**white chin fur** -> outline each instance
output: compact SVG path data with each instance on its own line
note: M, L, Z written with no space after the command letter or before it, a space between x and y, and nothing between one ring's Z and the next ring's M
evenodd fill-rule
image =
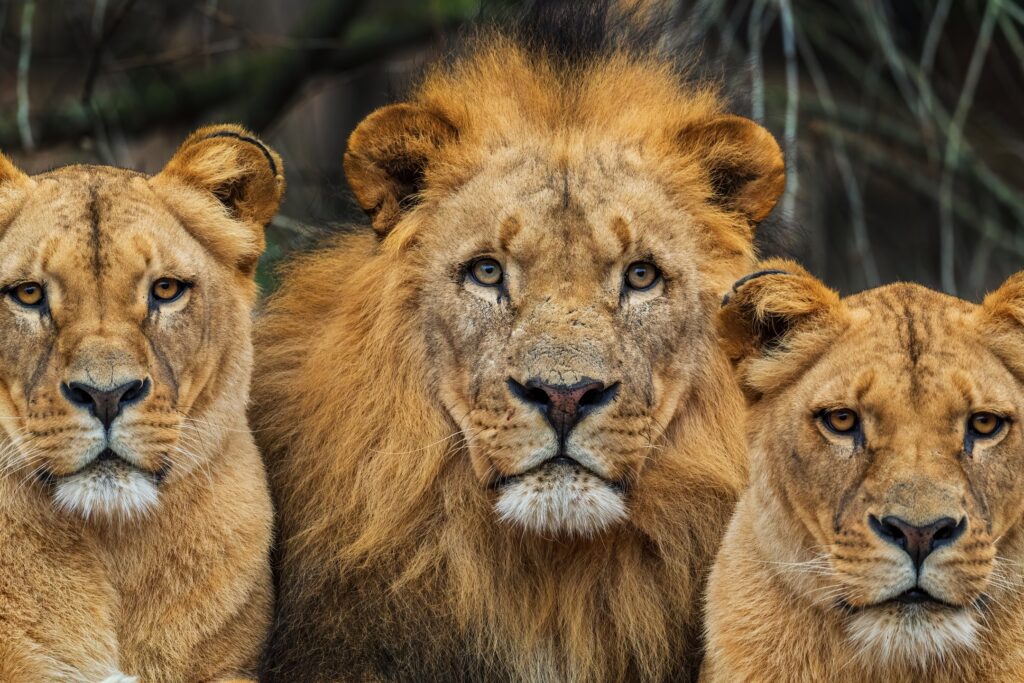
M623 497L594 475L575 468L556 466L542 472L526 474L501 488L495 509L500 520L518 525L534 533L551 535L562 534L581 536L593 535L626 518L627 512Z
M977 643L978 624L974 616L966 610L948 611L936 611L918 607L909 609L903 608L864 611L855 615L848 625L848 634L858 649L862 660L881 666L904 663L921 667L933 661L947 658L958 650L972 649Z
M83 472L62 479L55 485L54 498L56 506L67 513L76 514L86 519L101 518L128 521L142 517L158 504L158 490L150 476L136 471L102 469Z

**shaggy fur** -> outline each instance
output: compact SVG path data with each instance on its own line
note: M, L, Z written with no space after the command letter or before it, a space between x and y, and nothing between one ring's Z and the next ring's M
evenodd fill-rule
M1024 397L1024 274L1015 276L978 306L914 285L896 284L842 299L793 263L775 261L763 264L767 272L740 283L721 314L723 335L750 403L751 486L741 500L709 581L707 611L708 651L702 678L710 683L771 680L846 683L865 681L1004 682L1024 680L1024 522L1024 446L1019 413ZM881 524L894 518L921 527L944 518L961 529L944 537L918 567ZM860 426L847 435L828 430L822 410L849 408L859 414ZM1004 416L1006 423L988 438L969 431L971 415L982 411ZM935 599L910 603L907 591L917 588Z
M0 681L85 680L203 681L253 673L272 617L272 590L268 556L272 513L265 474L244 415L252 362L250 322L256 291L251 275L263 245L263 228L278 206L284 187L279 158L239 127L219 126L196 131L156 177L102 166L71 166L29 178L0 156L0 551ZM139 379L143 387L105 428L97 404L89 406L73 383L104 391ZM159 304L150 293L155 280L170 277L190 284L178 300ZM46 292L38 307L18 302L17 285L38 282Z
M691 679L701 656L697 605L707 568L745 477L739 396L715 340L712 319L723 291L752 264L752 229L771 209L783 187L782 156L770 134L749 121L726 114L712 89L689 87L670 62L625 40L599 40L590 54L555 49L532 30L528 46L499 35L481 41L451 66L434 71L408 101L372 113L351 136L344 167L355 196L371 217L375 232L358 232L292 264L258 327L253 420L269 466L280 515L280 608L267 662L268 680L403 680L655 681ZM607 390L570 432L560 437L545 418L536 382L574 387L596 383ZM627 267L636 262L656 262L663 278L642 292L626 287ZM485 286L472 279L472 263L490 257L505 268L501 285Z

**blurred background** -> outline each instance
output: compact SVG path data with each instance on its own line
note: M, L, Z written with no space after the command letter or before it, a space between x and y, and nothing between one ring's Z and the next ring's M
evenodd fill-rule
M655 0L672 3L672 46L699 50L706 73L723 80L737 112L759 120L775 133L788 155L788 191L763 239L763 251L793 255L845 293L896 280L914 280L969 298L977 298L1024 264L1024 0ZM105 163L156 173L189 130L205 122L238 121L260 133L285 159L289 188L283 211L270 228L268 253L259 273L265 288L272 288L274 262L357 217L341 172L341 158L349 131L373 108L399 97L433 58L445 55L474 22L515 15L518 0L0 0L0 148L25 170L35 172L70 163Z

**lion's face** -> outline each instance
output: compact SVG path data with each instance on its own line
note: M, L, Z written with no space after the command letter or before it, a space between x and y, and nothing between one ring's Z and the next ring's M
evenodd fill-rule
M210 455L200 443L211 427L203 419L227 384L238 381L232 368L247 361L249 344L233 335L248 328L247 311L254 291L235 265L213 256L199 231L207 229L190 211L203 205L223 222L227 220L217 200L183 186L170 190L166 176L158 180L116 168L73 166L21 181L17 199L19 203L0 239L0 336L0 374L6 443L2 466L48 489L58 508L87 517L130 519L155 506L161 488L202 468ZM176 200L196 206L171 210Z
M607 84L626 77L623 64L614 61L574 85L579 95L537 106L543 117L562 106L567 128L540 135L525 106L508 103L488 79L459 90L483 94L474 107L446 100L388 106L369 116L352 135L346 155L346 174L360 204L370 213L387 249L403 252L418 288L417 314L422 317L437 396L465 447L480 486L493 499L498 518L543 535L592 535L628 518L631 496L643 486L643 472L698 373L705 372L714 342L712 318L722 292L751 259L752 227L769 213L784 186L781 151L769 133L750 121L718 112L712 99L668 99L658 118L645 111L628 115L607 109ZM665 79L652 98L677 91L678 85L666 71Z
M1017 410L1024 400L1024 386L994 346L986 310L915 285L895 285L823 304L814 321L798 322L778 340L767 357L748 361L744 373L761 397L752 406L751 441L759 483L781 502L764 513L765 544L785 559L783 573L824 608L843 614L848 636L863 655L874 660L925 663L974 646L985 621L985 604L1002 596L1000 572L1018 571L999 562L999 539L1020 523L1024 507L1024 451ZM757 297L743 289L773 286L767 281L802 277L778 274L760 277L740 290L740 297ZM775 335L786 328L785 315L771 319ZM788 289L785 295L795 299L801 294ZM766 320L774 316L768 303Z
M495 489L499 516L538 532L592 533L627 516L627 492L637 479L709 344L709 302L717 299L702 272L694 225L686 215L673 212L663 190L646 181L641 162L615 150L596 150L559 171L539 150L517 150L487 164L487 168L430 213L430 237L423 248L432 280L424 287L431 347L436 354L440 398L463 432L473 466L483 485Z

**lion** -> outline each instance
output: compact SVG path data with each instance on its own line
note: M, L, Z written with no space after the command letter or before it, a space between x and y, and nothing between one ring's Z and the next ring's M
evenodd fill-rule
M256 296L253 272L264 245L263 229L276 211L285 188L280 157L240 127L227 125L202 128L189 137L161 172L153 176L106 166L68 166L30 177L0 155L0 555L0 681L203 681L254 674L272 619L272 580L269 558L273 513L265 471L248 427L245 410L252 363L251 318Z
M288 265L257 326L252 423L269 469L279 521L278 611L265 665L267 680L404 680L649 681L691 679L700 658L700 596L706 573L746 476L741 397L712 325L722 295L753 263L754 227L768 215L784 187L783 154L771 134L750 120L729 114L713 87L689 83L664 55L614 32L597 39L591 25L548 24L569 45L547 40L538 21L525 40L506 33L484 37L453 63L433 69L409 99L371 113L350 136L343 166L355 198L371 217L372 230L354 228Z
M759 273L739 281L720 317L723 340L748 400L751 484L738 505L710 578L707 593L707 650L702 681L951 682L1024 681L1024 464L1020 408L1024 403L1024 272L1015 276L977 305L912 284L891 284L843 299L793 262L772 259Z

